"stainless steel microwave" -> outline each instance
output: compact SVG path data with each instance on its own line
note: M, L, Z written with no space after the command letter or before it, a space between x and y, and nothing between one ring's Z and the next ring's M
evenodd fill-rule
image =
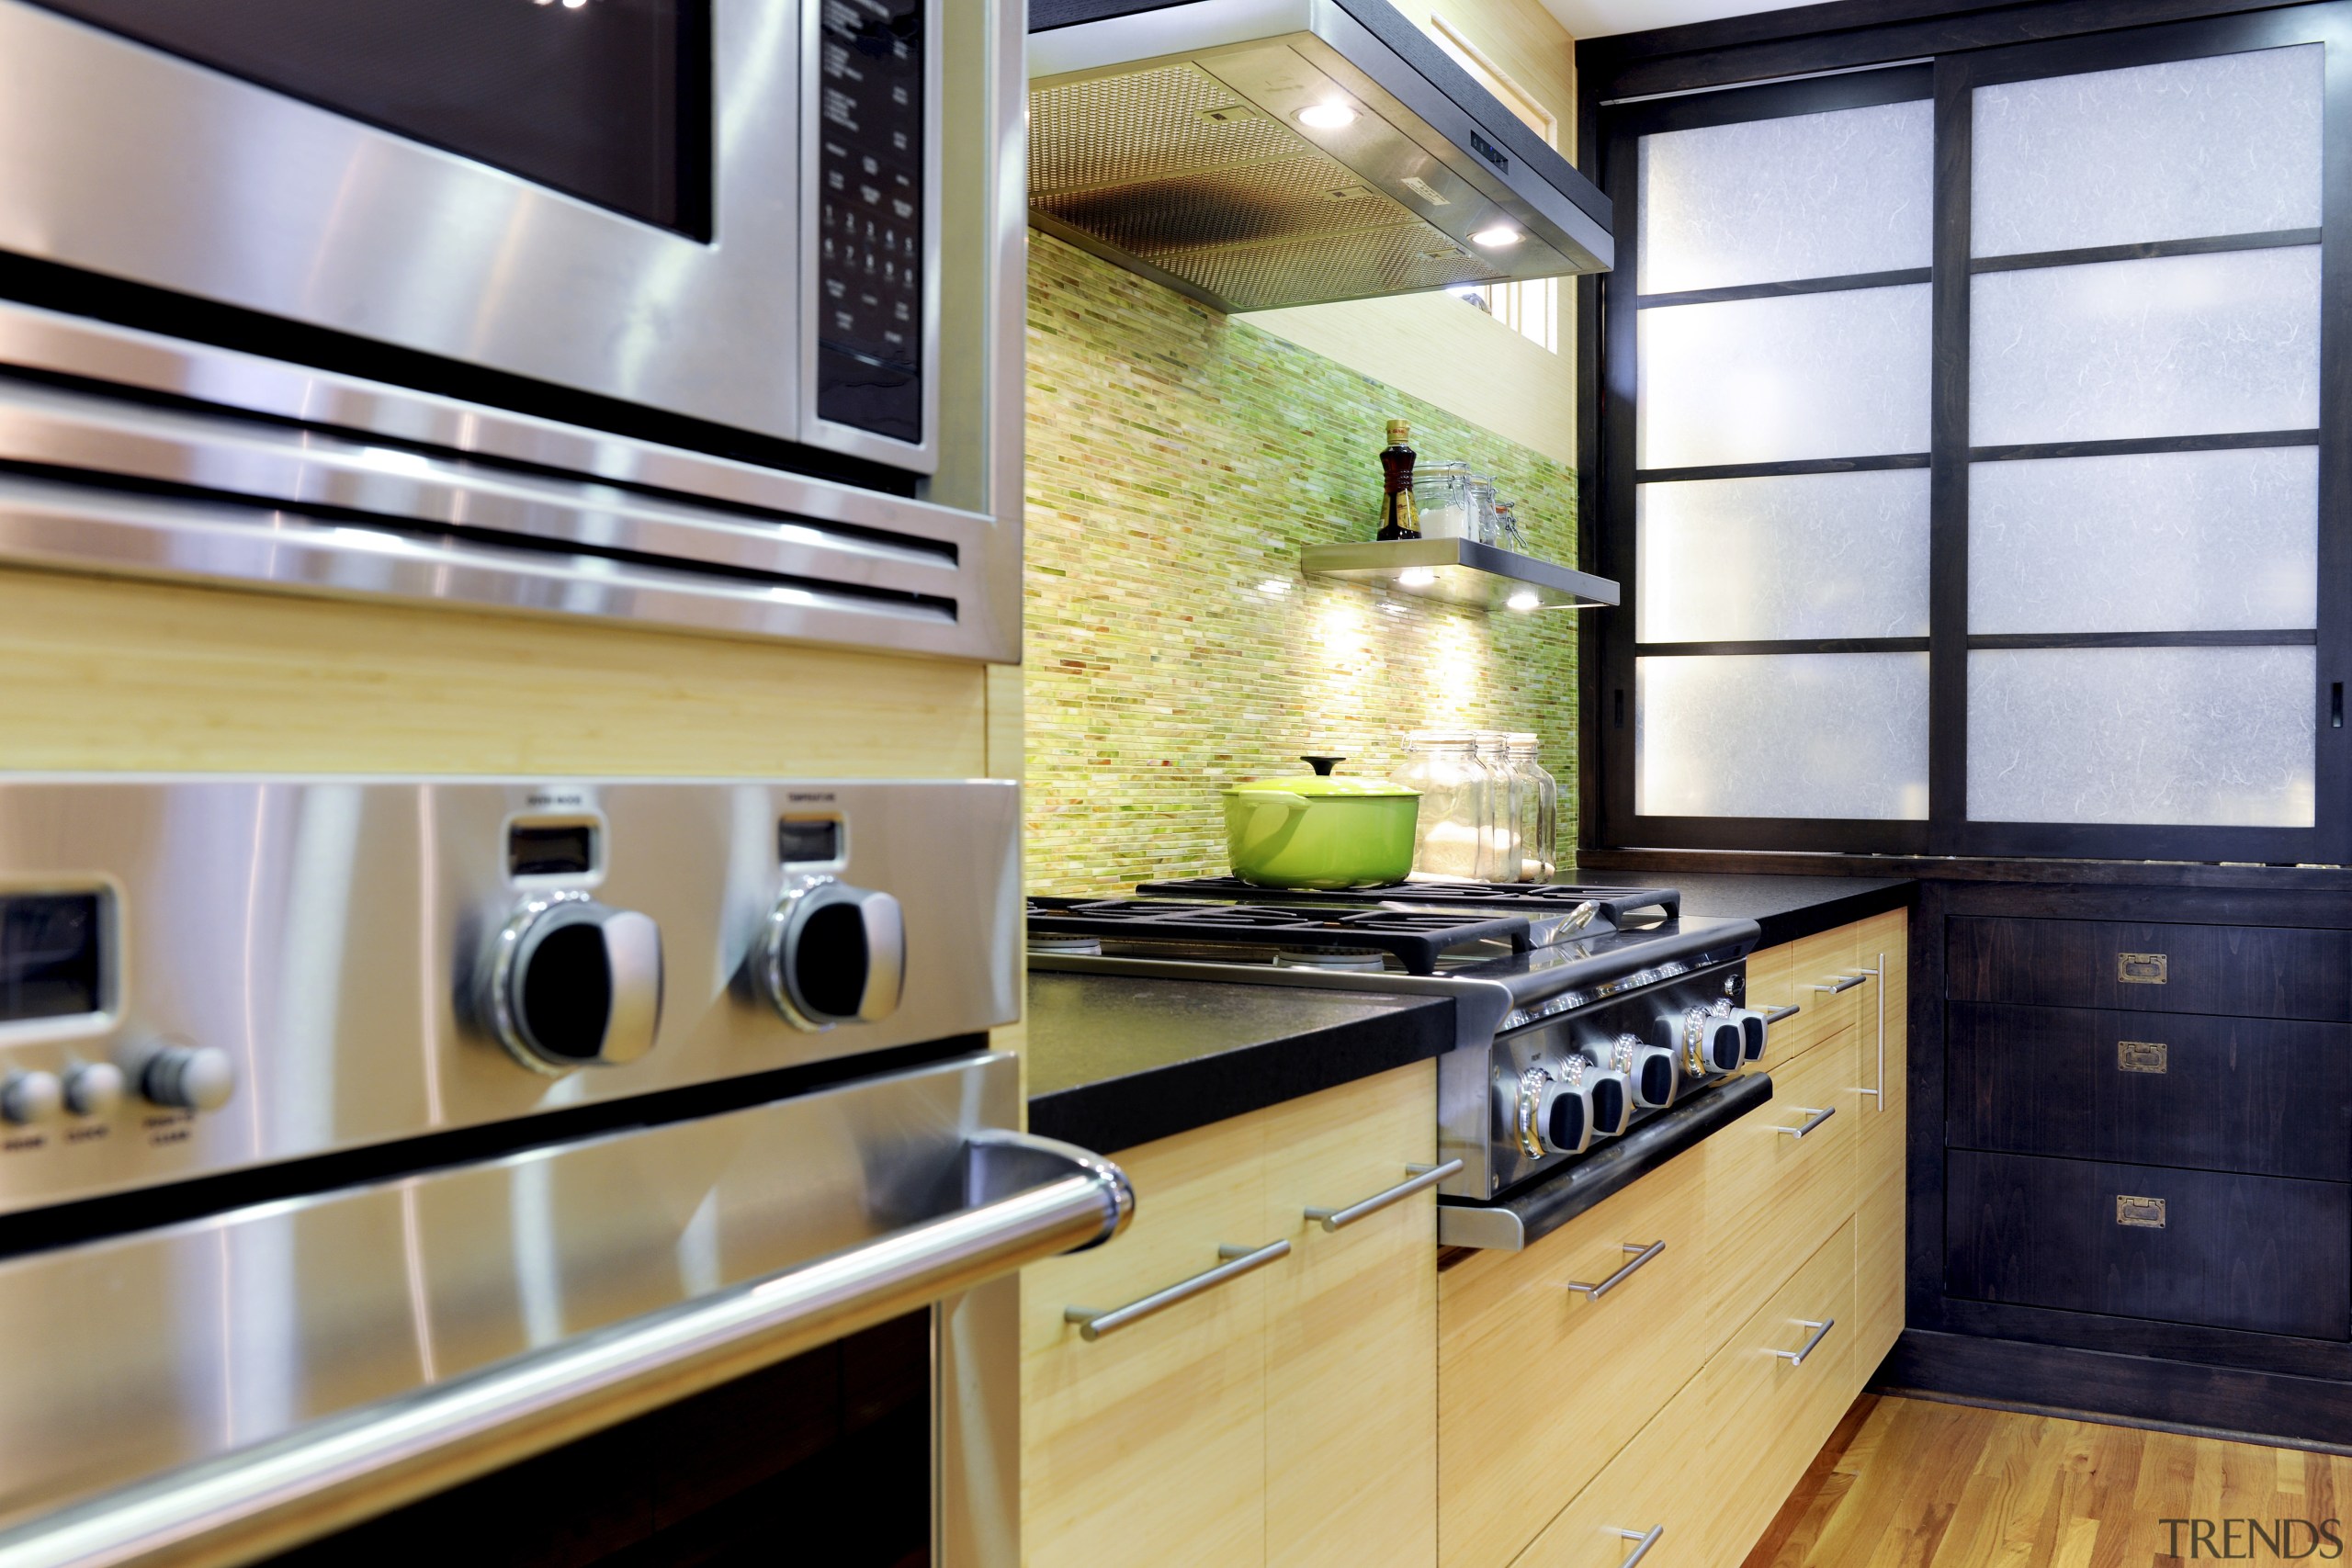
M851 575L866 600L939 602L938 566L1011 582L968 526L921 515L928 505L1009 524L1017 512L1022 286L1022 10L1010 0L0 0L0 368L113 381L280 420L421 395L463 411L430 423L453 451L637 482L646 458L547 457L550 441L466 436L471 425L516 418L896 501L880 519L835 497L773 507L777 516L906 538L911 577L869 549ZM236 360L176 376L122 376L56 348L60 322L20 323L28 309L119 339L125 327ZM758 483L667 460L661 485L740 505ZM241 395L260 359L313 379L300 407ZM328 420L335 429L413 439L406 421ZM803 562L771 573L796 591L812 580Z

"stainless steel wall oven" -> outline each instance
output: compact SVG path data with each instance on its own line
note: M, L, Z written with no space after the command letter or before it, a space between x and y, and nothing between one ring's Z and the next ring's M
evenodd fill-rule
M0 1560L18 1568L199 1561L594 1562L1012 1563L1018 1555L1018 1266L1114 1235L1134 1204L1123 1175L1087 1152L1021 1134L1017 1064L985 1034L1018 1012L1016 786L994 784L17 777L0 784Z
M440 0L401 7L317 0L0 0L0 556L238 577L331 592L402 592L1008 660L1016 653L1023 141L1021 7L997 0ZM241 526L293 547L280 565L235 547ZM350 536L353 525L390 526L406 552ZM151 505L159 494L189 504L178 529ZM130 493L113 514L93 484Z

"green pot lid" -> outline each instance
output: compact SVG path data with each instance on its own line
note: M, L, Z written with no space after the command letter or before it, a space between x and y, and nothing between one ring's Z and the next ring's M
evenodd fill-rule
M1230 785L1226 793L1281 792L1311 798L1376 798L1418 797L1419 791L1385 781L1350 776L1310 775L1296 777L1250 781Z

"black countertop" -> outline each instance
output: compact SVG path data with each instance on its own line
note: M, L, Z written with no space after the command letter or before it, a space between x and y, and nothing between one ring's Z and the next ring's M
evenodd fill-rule
M1763 931L1758 947L1775 946L1914 903L1918 884L1912 879L1868 876L1658 873L1653 875L1613 868L1605 872L1577 871L1566 879L1592 887L1670 886L1681 890L1683 915L1741 918L1756 920Z
M1450 998L1405 994L1035 971L1029 980L1025 1053L1031 1131L1108 1153L1196 1128L1441 1055L1455 1044L1454 1005ZM1917 884L1908 879L1873 876L1693 874L1652 876L1614 869L1575 876L1577 882L1607 886L1672 886L1682 890L1684 915L1749 919L1762 929L1760 946L1774 946L1912 903Z
M1038 972L1029 976L1025 1046L1030 1131L1110 1153L1435 1057L1455 1043L1454 1004L1451 998L1114 976Z

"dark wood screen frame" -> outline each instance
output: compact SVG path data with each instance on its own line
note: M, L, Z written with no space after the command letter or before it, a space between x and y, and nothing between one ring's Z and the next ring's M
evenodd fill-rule
M2341 711L2352 637L2352 0L2263 7L2219 0L2044 0L1994 6L1932 0L1845 1L1579 44L1579 164L1616 204L1616 272L1578 280L1579 490L1586 560L1630 588L1623 610L1586 617L1581 631L1584 846L2326 863L2352 862L2352 781ZM1931 452L1886 457L1750 465L1705 470L1716 477L1927 466L1930 470L1930 628L1928 637L1677 646L1643 654L1928 650L1930 818L1925 821L1644 817L1634 811L1634 333L1637 305L1920 282L1932 285ZM1967 445L1969 279L1979 271L2323 242L2320 430L1974 450ZM1974 258L1970 254L1968 117L1974 86L2313 41L2327 46L2322 229L2022 257ZM1970 462L2007 457L2291 445L2320 448L2317 631L1970 637L1966 630L1967 489ZM1967 650L2000 647L2316 646L2315 827L2285 829L1970 822L1965 803ZM1933 269L1643 299L1634 294L1640 227L1634 151L1643 133L1932 98L1937 119Z

